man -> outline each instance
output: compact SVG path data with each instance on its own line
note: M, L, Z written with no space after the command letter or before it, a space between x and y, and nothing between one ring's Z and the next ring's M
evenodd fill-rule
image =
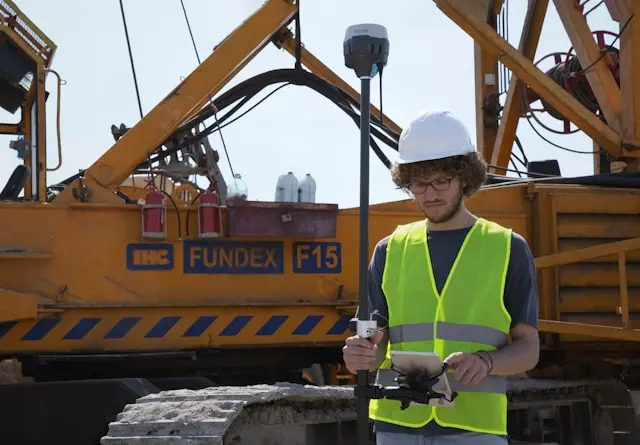
M376 371L379 384L392 385L396 373L390 369L389 349L397 349L438 353L450 367L449 381L458 393L454 407L434 407L414 404L402 411L399 402L389 400L371 401L369 413L374 422L378 445L402 444L407 445L502 445L507 443L506 419L507 409L505 377L522 373L535 367L539 358L538 307L535 264L530 250L523 237L497 224L475 216L466 209L464 201L479 190L486 178L486 164L475 150L466 127L449 111L433 110L419 114L402 132L399 143L399 159L392 169L392 178L397 187L410 191L427 219L401 226L377 244L369 268L369 290L371 309L382 328L372 339L364 339L356 335L347 339L343 352L345 364L352 373L362 370Z

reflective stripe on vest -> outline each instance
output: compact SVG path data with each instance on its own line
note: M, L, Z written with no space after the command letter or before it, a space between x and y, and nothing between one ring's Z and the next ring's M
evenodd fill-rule
M506 344L511 320L502 299L510 252L511 230L480 218L468 232L441 293L437 292L427 243L426 220L397 227L389 241L382 286L389 310L389 346L386 359L380 367L377 377L378 384L395 387L394 379L398 374L390 369L390 350L437 352L443 359L455 352L474 352L478 350L494 350ZM506 435L506 378L488 375L479 385L464 385L448 374L449 385L459 394L454 407L435 407L413 404L406 410L400 410L400 401L374 400L370 402L370 418L418 429L434 419L439 425L481 432Z
M475 325L467 325L445 322L438 322L436 325L436 337L443 340L456 341L469 341L483 344L497 348L505 344L508 338L508 334L497 329L491 327ZM434 340L434 323L416 323L399 325L389 327L389 341L392 343L397 343Z

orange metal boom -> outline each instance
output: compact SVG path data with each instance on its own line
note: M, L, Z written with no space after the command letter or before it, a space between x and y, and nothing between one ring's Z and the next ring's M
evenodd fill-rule
M492 128L486 125L486 114L479 113L479 150L498 167L506 168L510 157L518 122L524 111L521 105L523 82L555 109L587 134L615 160L622 160L628 164L630 171L637 171L640 153L640 120L635 117L640 110L640 79L632 73L637 73L640 42L637 20L631 20L640 9L639 2L618 1L621 28L626 27L620 38L620 73L621 86L617 86L610 69L609 57L602 55L576 0L557 0L553 1L582 67L588 67L584 73L602 111L605 122L588 109L573 96L554 82L532 62L537 46L549 0L530 0L520 43L517 50L495 31L496 10L494 2L488 0L472 2L461 0L434 0L435 4L476 42L476 67L477 103L482 104L491 90L491 84L486 81L488 74L497 78L497 64L498 60L513 72L500 126Z
M155 150L189 117L220 91L226 84L270 42L274 42L294 55L296 42L286 27L294 18L298 10L298 2L294 0L268 0L264 5L224 39L206 59L152 110L134 126L88 169L83 180L83 186L92 191L91 202L115 203L122 201L111 192L114 187L119 186L139 164L147 159L147 155ZM303 47L301 60L302 64L321 77L337 85L359 100L360 95ZM58 204L74 202L73 190L78 184L72 184L54 200ZM372 111L380 115L380 111L372 106ZM398 128L388 117L392 128Z
M525 114L523 99L529 89L593 139L595 149L594 164L596 173L600 172L599 151L604 150L611 160L624 161L627 171L640 171L640 120L636 117L640 109L640 78L636 74L640 68L640 27L637 16L640 11L640 2L616 0L606 2L612 17L620 26L619 74L620 86L615 82L610 55L596 41L577 0L552 0L601 111L600 117L570 94L533 63L549 0L530 0L518 49L514 48L496 30L496 16L502 7L503 1L434 0L435 4L476 42L476 59L477 147L492 164L492 173L503 173L509 162L519 121ZM592 337L629 341L640 341L640 332L632 317L640 308L638 304L640 232L627 225L639 222L640 203L638 190L612 190L531 184L523 186L524 198L532 202L533 212L527 215L531 225L521 227L533 246L539 271L541 317L540 328L542 332L560 334L562 339L585 341ZM494 81L498 76L498 61L510 69L512 74L499 126L490 109L484 107L498 93ZM499 192L486 190L473 200L473 205L480 214L490 209L489 196ZM513 213L519 205L512 201L510 209ZM552 337L546 336L550 346Z

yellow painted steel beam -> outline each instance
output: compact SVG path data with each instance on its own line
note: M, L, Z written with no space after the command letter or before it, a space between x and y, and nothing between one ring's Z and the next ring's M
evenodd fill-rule
M37 181L37 187L34 187L34 191L37 191L37 198L39 202L46 202L47 198L47 172L46 168L47 162L47 158L46 141L47 137L46 126L46 94L45 81L46 77L45 68L43 64L39 62L37 65L36 76L34 80L36 84L36 144L37 161L34 172L32 170L32 179L35 172Z
M607 56L603 57L590 29L586 19L575 0L554 0L555 7L573 46L576 55L582 67L586 69L585 74L596 99L606 119L608 125L615 131L620 132L621 93L609 65Z
M37 126L34 130L32 126L33 117L31 112L31 108L35 94L30 93L26 101L22 104L21 111L22 112L21 133L26 140L32 140L34 131L37 132ZM29 178L26 182L24 188L24 199L29 200L33 198L32 178L31 174ZM23 160L23 164L31 169L32 157L32 150L29 150L26 154ZM34 92L33 86L30 91Z
M262 307L233 305L220 307L156 307L138 308L132 307L88 309L67 309L53 317L19 321L4 325L0 333L0 348L5 354L46 351L51 352L68 352L80 350L127 351L257 346L274 347L290 346L309 347L323 345L340 346L349 334L349 321L353 314L339 314L334 307L310 306L288 306Z
M38 305L40 297L34 294L22 293L0 288L0 323L3 323L18 320L36 319L38 314Z
M7 135L11 135L20 133L20 125L18 124L0 124L0 134Z
M490 162L495 141L497 128L497 116L492 116L484 107L493 101L499 105L498 88L498 61L494 55L475 42L474 47L475 89L476 127L476 141L477 149L482 155L484 159ZM486 2L478 2L486 11L486 21L493 29L497 31L497 15L502 7L503 1Z
M551 254L535 258L535 263L537 268L543 268L552 267L570 264L608 256L617 254L620 252L626 252L636 250L640 250L640 238L632 238L630 239L602 244L575 250Z
M640 77L637 73L640 73L640 2L630 1L620 7L623 12L620 23L621 27L626 26L620 37L620 80L622 95L621 128L622 137L625 144L636 149L640 149ZM633 150L636 156L640 155L639 151Z
M620 23L620 22L624 21L623 16L630 16L631 6L631 2L634 0L607 0L606 5L611 17L615 21Z
M491 164L507 168L522 111L522 97L525 85L514 73L511 78L500 125L498 129L494 146L492 150ZM549 0L530 0L518 49L526 59L532 60L535 56L548 6ZM500 169L492 169L492 173L500 173Z
M576 99L549 78L521 53L500 36L487 24L482 20L478 19L477 7L471 2L464 0L433 0L442 11L476 41L492 52L517 76L525 82L551 105L597 142L613 156L620 158L623 154L621 137L614 131L601 121Z
M558 321L546 320L539 320L539 328L540 332L551 333L566 335L575 335L587 337L604 338L622 341L640 341L640 329L630 329L621 327L602 325L596 325L588 323L582 323Z
M249 61L270 42L274 34L294 18L298 8L297 3L291 0L270 0L225 38L203 62L141 120L122 137L87 170L85 182L97 199L109 201L107 194L95 189L119 186L147 156L159 146L190 116L226 85L237 73ZM56 203L66 203L74 201L73 190L79 182L75 181L56 197Z
M493 15L498 15L500 12L504 4L505 0L492 0L492 4L490 13Z

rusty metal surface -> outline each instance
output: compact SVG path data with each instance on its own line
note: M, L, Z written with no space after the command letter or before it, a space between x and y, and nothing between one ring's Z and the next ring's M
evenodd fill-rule
M298 237L321 238L332 238L336 237L337 225L338 205L331 204L294 203L280 202L268 202L229 200L227 204L228 232L230 236Z

